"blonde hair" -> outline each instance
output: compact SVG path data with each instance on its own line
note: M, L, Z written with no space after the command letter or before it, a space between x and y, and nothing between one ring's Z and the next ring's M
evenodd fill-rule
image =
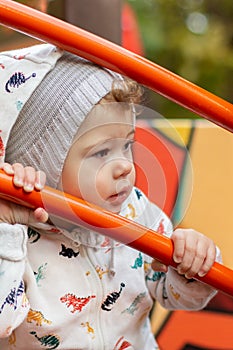
M144 91L143 87L133 80L128 78L124 78L122 79L114 79L112 84L112 88L111 92L106 95L103 99L104 101L109 102L122 102L129 103L138 104L142 102L142 98L144 93Z

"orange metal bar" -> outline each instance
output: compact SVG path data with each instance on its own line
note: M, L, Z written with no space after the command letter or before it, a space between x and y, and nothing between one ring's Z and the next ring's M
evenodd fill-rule
M0 0L0 23L41 40L52 43L66 50L74 53L101 65L130 77L133 79L190 110L232 132L233 130L233 105L230 103L199 87L158 65L117 45L65 22L16 2L9 0Z
M173 250L173 245L171 239L163 236L143 226L95 206L75 197L47 187L42 192L34 191L28 194L21 189L15 187L12 183L12 177L8 176L2 171L0 171L0 197L31 208L42 207L46 209L50 214L61 217L78 225L93 229L101 234L105 235L149 255L167 265L176 266L172 258ZM202 277L197 277L198 280L202 281L223 292L233 296L233 271L225 266L215 262L213 266L206 276Z
M49 42L101 65L126 75L166 97L230 131L233 131L233 105L202 89L161 67L137 55L94 35L55 18L20 4L7 0L0 0L0 23L27 34L43 41ZM0 196L9 200L31 208L44 207L50 214L63 217L79 225L94 228L97 232L106 235L143 252L159 260L167 265L176 266L172 258L173 248L172 241L147 228L121 217L105 211L81 200L46 187L42 192L33 191L29 194L20 189L15 188L12 184L12 179L0 171ZM207 275L198 279L228 294L233 296L233 271L225 266L215 263Z

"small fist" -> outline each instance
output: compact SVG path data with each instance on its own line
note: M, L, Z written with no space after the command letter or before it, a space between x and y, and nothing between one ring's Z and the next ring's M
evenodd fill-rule
M31 225L35 223L45 223L48 219L48 213L42 208L38 208L34 210L29 209L2 199L0 199L0 222L3 222L11 224L20 224ZM35 169L31 167L24 167L18 163L11 165L8 163L0 163L0 169L4 170L6 174L12 176L12 180L14 185L21 188L26 192L31 192L35 189L38 190L42 190L44 187L46 179L45 173L40 171L35 171Z
M173 260L177 263L177 269L178 273L184 276L189 279L193 278L196 274L200 277L206 275L211 268L215 260L216 256L216 247L214 243L211 239L204 235L194 230L190 229L176 229L173 234L171 238L174 244Z
M45 173L41 171L37 171L32 167L26 166L28 167L23 167L22 164L18 163L11 165L8 163L1 163L0 165L0 169L4 170L6 174L7 174L13 177L13 182L16 187L23 188L25 192L30 192L34 190L34 189L41 190L42 190L45 185L46 177Z

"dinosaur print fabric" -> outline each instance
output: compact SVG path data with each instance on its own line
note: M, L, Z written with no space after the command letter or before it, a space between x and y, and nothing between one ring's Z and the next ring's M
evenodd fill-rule
M27 261L25 255L18 253L21 258L16 279L13 286L9 281L9 270L14 262L4 261L0 269L0 283L6 286L6 292L0 294L0 327L1 333L0 350L25 350L25 343L28 349L75 349L120 350L124 349L149 350L158 348L150 330L149 313L153 304L153 299L157 299L163 306L170 308L196 308L197 306L190 296L196 292L195 286L197 282L189 283L182 277L178 278L170 268L167 274L151 270L151 258L127 246L96 233L82 228L77 228L71 232L60 230L49 225L44 225L44 229L34 227L27 231L20 226L18 233L22 240L27 236ZM123 205L121 215L127 217L133 210L134 220L163 234L171 235L172 226L169 220L158 207L148 201L144 194L137 189L133 189L132 193ZM210 290L203 284L202 296L204 301ZM0 235L3 228L0 224Z

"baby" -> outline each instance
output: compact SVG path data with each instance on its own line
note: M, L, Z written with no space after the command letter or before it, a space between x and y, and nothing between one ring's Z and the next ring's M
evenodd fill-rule
M142 253L99 234L95 230L80 227L62 218L53 217L40 207L34 211L0 200L0 337L0 348L6 350L13 346L18 350L47 348L52 349L88 349L107 350L128 349L149 350L159 348L150 329L149 314L155 299L167 309L198 310L204 308L217 291L193 278L196 274L204 276L216 260L221 261L220 254L212 240L194 230L178 229L174 231L170 219L135 186L135 170L133 160L133 148L135 128L135 104L141 103L142 89L137 83L50 45L45 44L25 49L1 54L0 61L4 66L5 85L0 92L5 107L0 119L4 149L1 168L12 177L14 184L28 192L42 190L45 184L85 200L109 211L128 218L156 231L162 225L164 234L170 237L174 244L173 260L178 264L177 270L164 266Z

